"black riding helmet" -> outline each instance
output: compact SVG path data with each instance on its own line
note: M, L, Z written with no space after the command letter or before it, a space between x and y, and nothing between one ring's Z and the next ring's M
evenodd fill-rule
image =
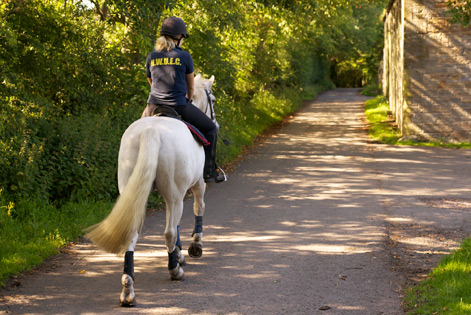
M182 19L173 16L168 18L163 21L160 31L160 35L164 35L169 36L176 39L181 34L184 38L188 38L187 30L186 25Z

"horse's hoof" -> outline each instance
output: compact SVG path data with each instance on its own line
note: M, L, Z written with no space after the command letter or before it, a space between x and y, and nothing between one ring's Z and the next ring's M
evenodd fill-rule
M120 304L121 307L132 307L136 306L136 301L135 299L130 302L126 301L121 301Z
M189 247L188 249L188 253L190 257L195 258L199 258L202 256L203 250L203 246L201 242L192 242Z
M121 281L123 286L123 289L120 296L120 305L123 307L131 307L136 305L135 293L134 292L133 285L133 281L132 277L126 274L123 274L122 277Z
M169 270L170 275L171 279L171 280L178 281L183 280L184 278L184 272L182 268L181 268L179 264L178 263L177 267L171 270Z

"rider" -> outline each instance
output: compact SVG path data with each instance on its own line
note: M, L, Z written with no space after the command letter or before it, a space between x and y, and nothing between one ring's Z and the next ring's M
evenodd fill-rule
M158 38L155 47L155 51L149 53L146 62L146 72L149 83L151 87L146 107L141 117L146 117L151 116L155 108L162 105L170 106L180 115L182 119L193 125L202 132L210 144L204 147L205 156L204 177L205 182L220 182L225 181L225 176L219 173L215 162L216 152L217 133L218 129L215 123L205 114L195 106L192 103L194 88L194 72L193 61L191 55L180 48L184 38L188 37L186 25L182 19L175 17L169 17L163 21L160 32L161 37Z

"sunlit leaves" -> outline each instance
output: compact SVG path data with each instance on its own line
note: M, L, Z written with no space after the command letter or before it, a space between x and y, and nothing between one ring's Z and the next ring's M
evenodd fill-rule
M447 0L446 2L449 9L447 13L451 18L451 23L458 23L466 27L470 25L471 19L471 2L463 0Z
M274 102L273 97L291 90L298 94L310 86L325 83L329 78L330 65L337 63L343 67L367 59L364 55L374 42L377 23L376 1L318 0L253 0L247 1L221 0L216 3L212 0L172 1L154 0L35 0L21 1L5 0L0 3L0 149L0 186L16 194L34 194L59 200L92 194L101 199L115 194L115 157L122 129L138 116L149 92L142 61L152 48L162 19L171 15L182 17L187 23L190 36L182 47L193 55L196 72L216 76L215 92L220 101L216 108L220 118L237 130L237 121L248 121L261 104L269 110L284 112L282 107L293 105L282 98Z

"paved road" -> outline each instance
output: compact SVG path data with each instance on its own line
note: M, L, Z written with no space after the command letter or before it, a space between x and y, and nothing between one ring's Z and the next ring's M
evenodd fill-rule
M58 256L36 273L20 278L20 285L9 289L0 301L0 313L29 314L324 314L402 314L400 287L402 279L392 252L390 229L412 231L418 227L436 231L458 231L462 235L469 234L470 213L466 207L459 210L454 202L467 203L470 184L470 151L430 148L394 147L369 143L362 112L365 98L357 89L337 89L324 93L305 105L299 113L275 135L267 139L239 164L228 182L210 186L206 196L204 250L203 259L189 259L185 269L186 279L181 282L170 282L166 268L167 262L163 238L164 212L155 212L149 215L135 255L137 307L131 308L118 308L122 260L98 250L90 244L80 244L70 249L70 254ZM449 244L432 244L429 238L398 235L395 241L413 246L415 255L432 250L448 250ZM188 244L192 228L191 201L187 201L181 230L184 246Z

